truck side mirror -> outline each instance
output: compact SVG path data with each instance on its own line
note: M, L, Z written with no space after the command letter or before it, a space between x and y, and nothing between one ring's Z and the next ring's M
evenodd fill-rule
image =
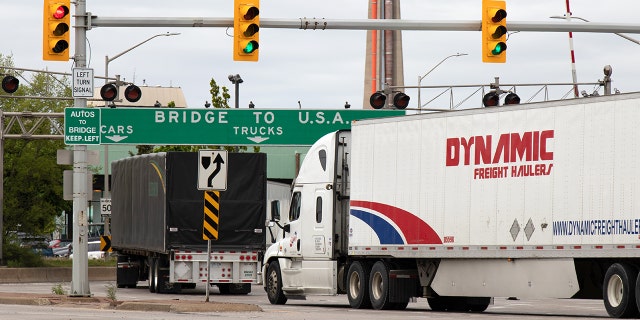
M271 220L274 221L280 221L280 201L278 200L274 200L272 201L271 202Z

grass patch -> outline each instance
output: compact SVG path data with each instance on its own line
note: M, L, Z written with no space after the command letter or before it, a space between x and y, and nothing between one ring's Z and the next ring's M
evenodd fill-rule
M66 258L42 258L45 267L72 267L72 259ZM94 259L88 260L88 267L116 267L116 257L109 257L105 259Z

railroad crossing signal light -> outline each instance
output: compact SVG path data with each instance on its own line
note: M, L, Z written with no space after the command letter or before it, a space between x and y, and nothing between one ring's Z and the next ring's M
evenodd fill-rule
M259 16L259 0L235 0L234 5L234 42L233 57L234 61L258 61L259 50L259 31L260 27Z
M138 86L132 84L128 86L125 89L124 95L126 100L130 102L136 102L140 100L141 96L142 95L141 90Z
M485 94L482 101L484 106L487 107L494 107L499 106L500 99L500 95L495 91L490 91L489 93Z
M105 101L115 101L118 97L118 86L113 83L108 83L101 88L100 93L101 98ZM138 86L131 84L125 88L124 95L125 99L130 102L136 102L140 100L142 95L141 90Z
M399 92L394 96L393 101L394 107L398 109L404 109L408 106L410 98L409 96L401 92Z
M13 93L17 91L19 86L19 81L16 77L8 75L3 78L2 83L2 90L6 92L7 93Z
M52 61L69 61L70 32L70 0L44 0L43 17L43 60Z
M380 92L376 92L371 95L370 100L370 105L375 109L380 109L384 107L385 105L386 100L386 96L384 93Z
M483 0L482 5L482 61L490 63L506 63L506 49L507 51L506 38L507 31L506 24L506 20L507 14L505 1L491 0Z
M118 96L118 90L116 85L111 83L110 84L106 84L101 88L100 93L101 98L106 101L111 101L115 100Z

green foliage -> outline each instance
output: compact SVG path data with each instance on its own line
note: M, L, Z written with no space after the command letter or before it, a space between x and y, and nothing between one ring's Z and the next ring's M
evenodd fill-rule
M66 148L62 140L41 140L7 139L5 143L4 154L4 219L5 234L9 231L19 231L35 235L52 233L55 227L54 218L65 210L71 212L71 203L62 200L62 172L66 167L58 165L56 161L56 150ZM34 73L30 79L20 82L20 86L16 95L52 97L71 97L71 91L66 76L59 79L45 73ZM71 106L70 100L30 99L20 99L9 98L0 100L0 106L4 111L25 112L63 112L65 107ZM39 126L37 134L51 134L49 126ZM34 126L34 120L25 120L24 126L28 128ZM0 55L0 64L9 65L6 60L11 58ZM19 126L14 126L10 133L21 133Z
M54 218L64 211L71 212L72 204L62 199L62 172L70 167L56 164L56 150L65 148L63 140L42 140L6 139L4 143L4 233L5 244L9 232L22 232L32 235L42 235L51 233L55 227ZM68 78L42 73L31 73L29 78L13 70L5 69L1 66L13 66L12 57L0 54L0 73L15 74L20 80L20 86L14 96L25 96L71 98L71 90ZM64 108L72 105L71 100L51 99L0 98L0 108L6 112L63 112ZM7 245L4 253L7 261L27 266L34 266L41 263L39 257L31 254L28 249L21 252L18 248ZM50 126L40 125L34 133L41 134L52 134ZM35 124L38 118L23 120L22 126L26 128L36 128ZM20 126L12 126L9 133L20 134Z
M63 288L61 283L58 283L52 287L52 293L56 295L67 295L67 291Z
M219 87L213 77L210 82L210 88L211 86L210 92L212 96L212 101L211 103L214 108L230 108L229 103L230 96L228 88L223 86Z
M107 298L111 300L113 302L117 301L116 292L117 291L116 286L112 283L108 283L110 284L106 284L105 287L107 291Z
M3 257L8 267L43 267L44 263L42 257L35 253L29 248L20 247L18 243L10 242L3 245L4 253Z

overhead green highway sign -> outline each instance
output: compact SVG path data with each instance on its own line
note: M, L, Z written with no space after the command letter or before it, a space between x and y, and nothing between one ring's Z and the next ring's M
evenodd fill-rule
M292 110L266 109L221 109L155 108L67 108L72 110L99 112L99 144L137 144L160 145L309 145L326 133L337 130L350 128L351 122L359 119L376 118L405 115L405 111L395 110L314 110L296 109ZM67 127L69 112L65 112L65 134ZM66 144L80 144L75 142L70 143L65 137Z

